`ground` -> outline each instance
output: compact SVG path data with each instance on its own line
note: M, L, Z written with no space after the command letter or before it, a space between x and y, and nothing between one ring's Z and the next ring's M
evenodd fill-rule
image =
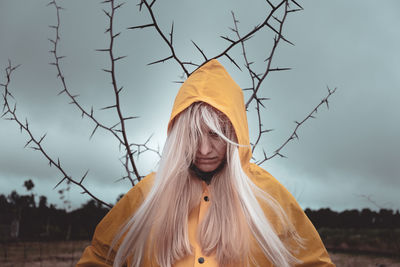
M75 266L81 255L83 250L89 243L89 241L70 241L68 242L23 242L4 244L0 244L0 266L9 267L51 267L55 266L60 267L71 267ZM337 267L400 267L400 259L396 259L371 255L358 255L342 253L337 253L331 252L330 255Z

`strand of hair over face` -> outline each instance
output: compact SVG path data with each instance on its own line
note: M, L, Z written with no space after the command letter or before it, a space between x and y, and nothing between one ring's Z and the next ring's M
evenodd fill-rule
M233 128L227 117L207 104L200 102L191 105L177 116L174 121L166 141L153 186L143 203L116 235L111 247L114 247L120 242L114 261L114 267L122 266L129 257L132 263L131 267L141 267L144 261L150 261L162 267L171 267L177 261L193 253L188 234L188 218L192 210L200 204L202 192L202 182L190 174L189 167L194 161L199 142L207 133L205 129L209 129L215 133L227 143L227 159L224 168L213 178L209 187L212 198L209 208L198 228L198 239L205 255L214 255L220 266L246 266L252 259L252 236L263 253L275 266L290 266L298 261L290 252L286 245L279 238L263 211L259 202L263 202L273 210L281 225L292 232L292 227L281 207L273 198L253 184L241 167L236 136Z

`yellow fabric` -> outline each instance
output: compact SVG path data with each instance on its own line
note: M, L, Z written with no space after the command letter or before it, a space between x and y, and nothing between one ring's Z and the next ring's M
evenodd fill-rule
M248 126L242 91L229 75L221 64L216 60L211 60L193 73L182 86L176 98L172 112L168 129L172 126L173 120L177 115L194 102L201 101L208 103L225 114L233 124L239 144L244 145L238 148L243 169L255 184L277 200L285 211L301 237L305 240L304 248L298 248L298 253L294 255L304 263L296 266L319 267L334 266L317 232L292 195L274 178L265 170L258 166L250 163L251 155L249 140ZM150 190L154 180L154 172L146 177L127 193L97 226L91 245L86 248L77 266L113 266L105 262L110 245L116 233L120 227L135 211L139 207ZM203 195L198 206L190 213L188 218L189 240L194 249L194 255L190 255L175 263L173 267L217 267L218 264L213 256L208 257L204 256L196 239L197 228L213 199L208 190L207 186L203 181ZM261 267L273 266L260 250L255 249L254 258ZM271 217L271 221L279 233L278 221ZM142 267L157 266L150 262L143 262ZM108 259L112 259L116 251L112 251ZM268 216L268 209L263 206L264 211ZM200 257L204 259L203 263L198 262ZM208 201L205 200L204 196L208 196ZM128 260L127 266L131 265Z

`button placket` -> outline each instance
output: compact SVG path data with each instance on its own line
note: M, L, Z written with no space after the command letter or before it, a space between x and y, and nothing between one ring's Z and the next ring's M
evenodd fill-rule
M202 197L200 202L199 219L198 223L200 224L204 217L209 207L210 203L210 196L208 188L208 187L203 181L203 192ZM195 255L195 259L194 257L195 262L194 266L201 267L209 265L208 259L203 255L202 256L202 251L200 247L196 250Z

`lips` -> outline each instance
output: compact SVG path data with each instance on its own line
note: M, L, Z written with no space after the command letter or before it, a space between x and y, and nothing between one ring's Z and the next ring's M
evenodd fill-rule
M215 157L211 157L213 158L196 158L196 162L201 164L204 163L202 164L207 163L213 163L218 159Z

